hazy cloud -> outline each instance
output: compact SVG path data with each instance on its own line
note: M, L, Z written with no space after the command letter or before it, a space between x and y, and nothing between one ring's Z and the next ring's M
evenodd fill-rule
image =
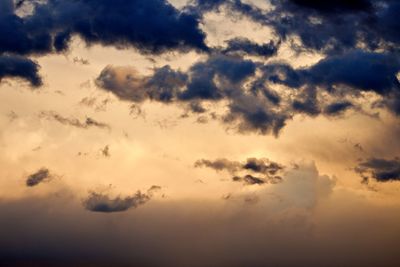
M91 127L96 127L102 129L109 129L110 131L111 127L108 124L101 122L95 120L89 117L86 118L86 120L82 121L76 118L72 117L65 117L53 111L42 111L39 115L40 118L43 118L56 121L64 125L66 125L84 129L87 129Z

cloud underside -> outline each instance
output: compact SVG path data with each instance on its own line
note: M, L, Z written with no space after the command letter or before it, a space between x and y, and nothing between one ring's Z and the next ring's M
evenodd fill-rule
M204 107L209 103L224 103L226 112L220 116L215 118L230 126L234 125L239 132L253 132L278 135L287 122L297 114L312 116L321 115L331 117L342 116L347 110L361 111L365 108L373 110L377 108L385 108L396 115L400 115L400 84L397 76L400 70L399 58L389 53L379 53L357 50L338 55L331 55L309 67L296 69L282 62L273 62L264 64L237 56L218 54L210 55L207 60L195 63L185 72L173 69L168 65L154 70L153 74L146 76L142 75L133 67L121 67L107 66L96 79L96 84L101 88L114 94L120 99L136 103L150 101L187 106L194 113L212 113ZM363 107L360 103L366 93L376 94L377 100L369 103L370 107Z
M378 182L383 182L400 181L400 159L398 158L392 159L376 158L372 158L361 162L354 170L359 173L363 179L363 183L368 183L370 179L374 179Z
M246 185L260 185L269 183L274 184L281 182L283 180L281 176L283 172L284 166L278 163L268 160L270 159L263 158L259 159L255 158L249 158L244 162L233 161L226 159L220 159L212 160L202 159L195 162L194 166L199 168L200 167L205 167L213 169L218 172L219 171L226 171L233 175L232 180L234 182L240 182ZM258 177L253 175L259 175Z
M104 69L97 79L98 86L113 93L121 99L137 103L149 100L190 106L195 113L205 113L204 102L228 102L225 115L213 117L229 125L233 125L240 132L253 132L278 135L288 120L297 114L335 116L342 115L348 110L363 110L357 102L365 92L375 93L381 100L371 103L371 109L386 108L396 115L400 115L400 85L397 77L400 67L398 54L400 41L398 34L400 24L396 17L400 10L400 5L397 1L385 0L376 1L362 0L325 2L302 0L277 0L271 2L273 8L266 10L239 0L222 0L216 1L202 0L192 1L180 10L163 0L135 1L120 0L116 2L102 1L76 1L50 0L45 2L35 1L21 1L16 4L10 0L1 0L0 25L0 41L0 79L14 77L28 81L35 88L42 84L38 64L28 58L32 55L45 55L51 53L60 53L69 49L70 41L73 36L80 36L88 45L98 44L120 48L135 48L146 54L158 54L170 51L186 51L194 50L207 55L207 59L193 64L186 72L166 66L156 69L152 75L143 76L133 68L109 66ZM230 16L244 16L261 25L272 29L272 39L260 44L242 36L227 40L225 47L212 47L206 43L206 33L199 27L206 12L219 12L222 8L230 10ZM276 55L282 42L291 43L292 38L298 38L300 43L293 42L291 48L300 53L316 52L325 54L325 58L311 67L296 69L284 62L276 61L265 63L265 59ZM280 90L274 89L278 84L285 87ZM250 60L247 56L259 58ZM30 7L32 12L26 11Z

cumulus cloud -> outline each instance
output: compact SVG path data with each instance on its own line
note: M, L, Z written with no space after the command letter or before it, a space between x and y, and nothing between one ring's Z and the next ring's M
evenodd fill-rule
M27 55L38 54L43 55L56 52L62 52L68 49L70 41L74 35L80 36L88 45L97 43L107 46L113 46L119 48L133 47L147 53L160 53L172 50L186 51L190 49L201 51L209 50L205 43L205 35L199 27L199 20L196 15L175 9L167 0L135 1L122 0L117 2L101 1L72 1L58 0L40 1L20 1L16 3L11 0L1 0L0 29L0 54L9 53L17 55ZM29 73L24 75L19 72L13 71L8 68L7 76L26 77L34 86L39 86L41 82L37 72L37 65L25 58L25 67L21 67L22 62L14 62L21 65L17 68ZM29 5L32 11L27 14L17 14L18 9L25 5L25 2ZM5 58L0 61L6 61L11 65L10 58ZM74 60L74 62L86 63L86 61Z
M380 103L371 107L386 107L397 115L400 109L400 83L397 76L400 70L400 62L398 57L388 53L365 52L359 49L345 54L328 56L311 66L297 69L283 62L275 61L266 64L262 64L239 56L216 54L209 56L206 60L195 63L185 72L174 70L168 65L154 70L153 75L143 76L131 67L117 67L109 66L105 68L96 80L97 85L105 90L110 91L123 100L139 103L149 100L165 103L185 104L194 113L204 113L208 112L203 103L208 101L222 103L226 106L225 113L218 117L214 117L226 125L242 133L253 132L278 136L280 132L294 115L301 113L310 116L336 116L344 114L347 110L362 111L359 105L354 103L361 92L372 92L381 97ZM290 87L282 91L275 91L272 87L278 84Z
M140 1L128 1L124 0L113 3L106 1L78 1L52 0L44 2L34 2L32 15L19 17L15 14L14 3L10 0L2 0L3 4L9 7L1 18L0 25L2 25L0 34L7 33L13 34L4 40L0 43L0 52L7 52L24 54L31 53L40 53L66 49L71 36L75 34L81 36L88 44L97 43L119 47L133 46L144 51L153 52L160 52L171 49L182 49L190 47L202 50L206 49L204 42L204 33L198 28L198 19L194 16L176 9L166 1L162 0ZM43 23L45 19L47 23Z
M272 91L264 90L264 97L260 98L254 95L256 92L250 90L247 93L244 89L246 83L254 77L258 63L240 57L215 54L204 61L193 64L186 73L176 70L172 70L170 66L155 69L153 75L147 76L140 75L133 67L115 67L109 66L105 68L96 80L97 86L113 93L121 99L131 101L135 103L140 103L146 100L151 100L166 103L186 103L194 113L203 113L207 111L201 104L206 101L220 102L228 99L228 112L222 117L221 121L230 127L234 126L239 132L258 132L262 134L272 133L277 135L283 127L290 116L287 111L276 107L279 100L277 94Z
M400 62L397 56L385 53L372 53L359 50L337 56L330 56L307 68L295 69L288 65L282 64L268 64L264 66L265 79L271 82L285 85L290 87L299 88L303 86L307 86L309 92L314 92L314 96L316 88L321 88L334 95L336 93L347 94L351 94L355 91L362 92L374 92L383 97L385 103L392 103L394 104L387 106L397 114L399 109L398 104L400 85L397 75L400 70ZM330 114L338 108L348 108L352 105L345 101L344 104L327 107L327 113ZM314 99L308 97L306 102L303 102L303 109L312 108L315 103ZM342 90L342 87L347 87L347 90ZM398 102L393 103L393 99ZM301 104L297 104L299 108ZM316 113L320 113L317 109Z

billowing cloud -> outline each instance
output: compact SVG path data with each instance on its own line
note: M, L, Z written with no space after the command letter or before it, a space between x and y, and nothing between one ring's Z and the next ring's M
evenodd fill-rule
M105 46L113 46L119 48L133 47L147 53L160 53L172 50L186 51L192 49L203 51L209 50L204 41L206 36L199 27L199 21L198 16L178 10L165 0L137 1L128 1L124 0L112 3L108 1L70 1L60 0L38 1L21 1L15 4L13 0L1 0L0 27L0 57L5 53L19 55L46 54L65 51L69 48L70 41L74 35L78 35L89 45L99 43ZM37 65L27 59L22 64L21 59L8 57L0 59L0 77L6 75L26 78L35 86L39 86L41 82L37 74ZM3 71L1 65L6 63L10 66L19 64L18 71L9 67ZM29 6L32 11L27 13L16 12L24 6ZM18 61L13 63L9 60Z
M147 99L164 103L186 104L195 113L203 113L207 112L202 103L209 101L216 102L223 102L226 106L226 113L219 117L215 117L225 124L236 129L240 132L256 132L262 134L273 134L277 137L281 130L294 115L300 113L310 116L338 116L351 109L358 111L362 110L357 104L353 103L361 92L372 92L381 97L381 102L371 107L385 107L397 114L400 109L400 83L397 76L400 70L400 62L398 57L388 53L378 53L356 50L342 55L329 56L308 67L295 69L291 65L280 62L274 62L263 64L238 56L215 54L210 56L207 60L193 64L187 72L172 69L169 65L154 70L154 74L147 76L140 75L133 67L115 67L109 66L104 69L96 81L98 86L113 93L121 99L137 103L141 103ZM272 87L277 84L284 85L289 88L277 92Z
M273 83L283 84L290 87L297 88L304 86L314 88L318 87L326 90L331 94L353 94L353 90L367 92L371 91L383 97L385 102L391 110L397 114L399 109L398 104L399 100L400 83L397 76L400 70L400 62L398 56L384 53L374 53L359 51L355 51L343 55L327 57L310 67L301 69L294 69L288 65L280 64L269 64L263 67L266 79ZM310 108L314 105L313 101L304 103L305 108ZM327 108L327 114L332 113L332 106ZM350 104L345 104L343 107L349 108ZM333 106L334 110L340 106ZM344 90L340 87L348 87Z
M33 5L33 10L32 14L20 17L15 14L14 3L10 0L1 0L8 8L1 17L0 23L1 35L8 33L13 34L0 42L0 52L6 52L23 54L34 53L47 53L55 50L60 51L68 48L68 43L72 35L77 34L89 44L98 43L105 45L113 45L117 47L135 47L144 51L153 52L160 52L171 49L182 49L191 47L202 50L206 49L204 42L205 35L199 28L196 16L179 11L166 1L162 0L140 1L122 1L111 3L107 1L78 1L52 0L40 3L34 1L25 3Z

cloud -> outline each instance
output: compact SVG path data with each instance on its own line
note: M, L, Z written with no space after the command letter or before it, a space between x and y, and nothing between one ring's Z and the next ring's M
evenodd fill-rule
M399 259L398 253L399 205L382 204L351 190L340 189L336 190L330 178L320 174L313 164L305 164L294 170L290 170L282 183L269 187L258 187L257 191L239 196L236 192L226 201L217 196L213 199L181 199L154 201L132 212L120 212L104 215L82 209L79 195L73 192L61 192L44 195L0 200L0 212L2 216L0 223L0 263L10 267L35 265L46 266L133 266L219 266L224 267L277 265L282 267L297 266L321 266L334 267L338 265L346 267L357 266L379 266L383 261L387 267L396 267Z
M7 15L1 16L0 25L1 35L8 33L13 34L0 42L0 52L8 52L21 54L34 53L48 53L55 50L59 51L68 48L68 43L72 35L78 35L89 44L99 43L106 46L111 45L122 48L127 47L134 47L146 52L158 53L172 49L182 50L186 48L193 48L201 50L207 50L204 40L206 35L199 29L198 17L178 10L166 1L162 0L138 1L131 1L123 0L113 3L106 1L78 1L52 0L41 3L34 3L32 15L17 17L11 0L2 0L8 7Z
M249 18L262 25L273 29L276 37L283 41L289 41L298 37L300 44L293 43L292 48L298 51L316 51L328 54L335 54L356 49L362 46L367 51L390 50L399 51L400 40L395 32L399 29L400 24L395 18L400 6L397 1L389 0L369 1L371 0L331 1L295 0L277 0L271 1L271 8L267 10L259 8L250 2L245 3L240 0L212 1L196 1L200 15L210 11L218 11L221 6L233 11L232 17L236 13ZM196 10L196 4L191 8Z
M290 116L286 110L275 108L280 101L278 95L272 91L265 89L263 98L256 97L254 91L245 92L244 87L254 77L258 64L252 61L240 57L215 54L205 60L193 64L186 73L176 70L172 70L170 66L155 69L153 74L148 76L140 75L133 67L117 67L109 66L104 69L96 80L96 84L101 88L114 94L121 99L136 103L140 103L149 100L170 104L188 104L191 111L203 113L207 111L201 104L205 101L217 102L227 100L228 111L220 120L225 124L235 128L240 132L257 132L263 134L273 133L277 136Z
M396 158L392 160L380 158L372 158L367 160L360 163L355 169L363 178L363 183L368 183L369 179L372 178L379 182L400 181L400 159Z
M42 84L42 80L39 74L39 65L35 62L29 59L20 56L8 55L0 55L0 83L3 78L12 78L14 77L26 80L34 87L38 87Z
M111 127L108 124L101 122L95 120L89 117L87 117L85 121L80 121L79 119L72 117L64 117L61 115L53 111L41 111L39 115L40 118L43 118L56 121L64 125L72 126L78 128L87 129L91 127L96 127L102 129L109 129L110 131Z
M167 0L132 1L122 0L112 3L106 0L96 1L86 1L82 0L74 1L59 0L39 1L20 1L15 4L12 0L0 0L0 27L0 57L0 76L21 77L25 78L31 82L33 86L41 86L41 80L37 73L38 65L28 59L14 58L17 55L43 55L62 52L68 50L70 42L73 36L79 36L89 45L98 44L120 48L135 48L145 53L153 53L157 54L173 50L178 51L187 51L193 49L200 51L207 51L204 32L199 28L199 19L196 15L175 9ZM30 6L31 12L17 14L18 9L26 4ZM73 60L86 65L88 62L80 59ZM2 64L6 64L13 67L3 68ZM13 58L5 55L6 54L13 54Z
M248 158L245 162L233 161L226 159L222 159L210 160L202 159L195 162L194 166L197 168L205 167L213 169L217 171L226 171L233 175L232 181L237 182L242 182L246 185L262 184L269 183L275 184L281 182L283 178L278 174L281 174L284 169L284 166L265 158L258 159L256 158ZM240 175L238 174L250 172L262 175L262 177L257 177L250 174Z
M111 213L114 212L122 212L132 208L136 208L141 205L145 204L146 202L150 200L150 196L139 191L134 194L135 195L124 197L118 196L113 198L108 195L103 193L91 192L87 198L83 202L85 209L95 212Z
M227 48L223 49L223 53L234 54L245 54L255 56L266 57L270 57L276 55L280 44L277 44L272 41L268 43L262 44L258 44L246 38L242 38L236 37L238 38L231 39L227 41Z
M47 182L53 179L54 176L53 176L47 168L42 168L40 169L34 173L28 176L26 180L26 186L31 187L33 187L39 185L40 183Z
M315 0L290 0L288 1L296 4L296 5L317 10L321 12L325 12L330 13L347 11L345 12L365 11L369 11L372 7L372 3L368 0L338 0L326 2L323 2Z
M133 67L126 66L122 67L107 66L101 73L96 80L96 83L99 87L112 92L121 99L139 103L148 99L167 103L175 100L179 92L179 88L185 84L187 76L179 71L172 70L168 65L161 68L155 69L152 76L143 76Z
M245 184L252 185L256 184L260 185L265 183L264 179L250 175L246 175L243 177L235 176L231 179L235 182L244 182Z
M195 162L194 166L198 168L199 167L204 167L211 168L217 171L227 170L229 172L234 173L241 169L242 167L240 163L238 162L231 161L226 159L217 159L213 161L204 159L202 159Z
M377 53L365 52L359 50L336 56L330 56L307 68L295 69L288 65L282 64L268 64L263 67L265 75L264 78L273 83L282 84L294 88L307 87L308 92L313 92L314 99L310 98L304 102L295 102L295 108L304 110L312 108L316 104L315 91L310 91L319 88L324 89L332 95L339 94L344 94L351 95L354 91L363 92L373 92L383 97L385 105L398 115L398 108L400 83L396 76L400 70L400 63L399 58L395 55L384 53ZM335 108L342 107L350 108L350 102L343 102L342 105L326 107L327 114L331 115ZM308 113L319 113L318 109L312 109L316 111L308 111ZM344 91L342 87L347 88Z
M109 157L111 156L110 153L109 145L106 145L104 148L100 149L101 155L105 157Z
M332 103L325 107L324 112L325 114L330 115L337 115L341 114L347 110L353 107L353 105L351 102L347 101L340 101L338 102Z

